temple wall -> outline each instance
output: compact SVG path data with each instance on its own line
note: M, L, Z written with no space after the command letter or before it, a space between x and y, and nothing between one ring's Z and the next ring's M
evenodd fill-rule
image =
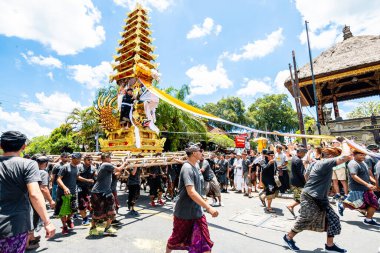
M342 136L350 138L354 138L355 142L366 144L366 145L375 143L374 140L374 136L372 132L361 129L367 126L371 126L371 117L366 117L368 118L349 119L337 121L335 120L328 121L326 125L321 128L323 134L331 135L336 136ZM376 119L378 123L376 124L380 124L380 116L377 116Z

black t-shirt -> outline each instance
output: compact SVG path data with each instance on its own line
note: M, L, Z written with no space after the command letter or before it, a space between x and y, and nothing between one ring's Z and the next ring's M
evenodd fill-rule
M275 186L275 182L274 177L276 168L276 164L275 162L271 164L267 163L262 169L262 181L265 186L269 186L270 185Z
M57 184L58 173L60 170L65 164L66 163L61 162L56 164L55 164L52 170L51 175L52 176L54 177L53 184Z
M126 184L131 185L140 185L141 182L140 179L141 168L140 167L136 169L136 171L135 175L132 175L133 169L134 168L130 168L129 170L130 174L128 178L128 183Z
M58 177L62 177L62 181L65 186L69 189L72 195L76 195L77 191L77 185L76 183L79 171L78 168L79 165L75 166L71 164L65 164L60 170L57 175ZM57 194L59 196L63 195L64 193L63 189L60 187L58 187Z
M251 163L249 159L244 160L242 162L243 172L244 174L249 172L249 166Z
M296 155L294 156L293 157L291 163L291 185L296 186L294 187L299 187L303 188L306 182L304 177L305 169L302 160Z
M79 166L79 176L80 176L86 179L94 179L95 173L95 167L93 166L88 166L88 167L83 164L84 165ZM93 184L85 182L79 181L78 179L77 184L79 189L80 188L82 190L90 191L93 185Z
M218 170L218 174L221 175L225 175L228 169L228 162L225 160L219 160L218 163L219 166Z

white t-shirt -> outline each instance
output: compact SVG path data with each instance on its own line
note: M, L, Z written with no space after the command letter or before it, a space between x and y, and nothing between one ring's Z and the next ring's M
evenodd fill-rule
M283 166L287 161L287 159L286 155L282 152L280 153L276 153L275 155L275 159L277 167Z

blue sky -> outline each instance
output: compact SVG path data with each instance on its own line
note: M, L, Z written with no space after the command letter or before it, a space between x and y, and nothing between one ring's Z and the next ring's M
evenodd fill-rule
M318 1L304 0L237 0L233 1L221 0L202 1L198 0L145 0L139 2L150 9L150 21L153 32L161 77L160 87L165 88L170 86L179 87L183 84L189 84L192 92L191 98L198 103L215 102L224 97L233 95L241 97L247 106L263 94L287 92L282 83L288 75L288 64L291 60L291 51L295 49L299 68L309 60L304 34L304 18L310 22L312 52L314 57L333 44L342 40L341 30L345 24L350 25L354 35L380 34L380 1L367 1L365 5L353 0ZM0 131L15 129L23 131L30 137L47 133L61 124L72 108L90 106L97 88L108 85L108 76L111 70L110 64L115 54L126 13L137 4L135 0L69 0L61 1L39 0L0 0L0 87ZM377 96L367 99L339 103L343 116L352 110L360 101L379 100Z

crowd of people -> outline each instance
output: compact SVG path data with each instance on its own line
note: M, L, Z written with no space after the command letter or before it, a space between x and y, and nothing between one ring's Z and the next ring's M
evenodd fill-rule
M62 225L62 234L69 234L74 227L74 218L80 219L83 226L90 226L89 235L113 235L118 231L112 226L121 223L114 218L122 203L118 202L117 189L120 175L127 179L128 199L126 204L129 210L128 215L136 216L140 215L135 207L142 190L149 187L150 207L165 205L165 199L175 203L174 213L173 232L167 243L167 252L174 250L187 250L191 252L211 252L213 244L208 231L205 211L217 218L219 211L215 207L223 207L222 193L233 192L240 193L249 199L257 195L266 213L277 213L272 207L273 200L281 194L293 194L294 201L285 208L296 218L294 227L282 238L291 250L299 250L293 239L296 235L304 230L327 232L326 250L333 252L347 252L334 243L334 237L341 232L340 219L330 204L329 195L336 201L338 214L342 217L346 209L358 210L365 215L363 223L369 226L380 226L373 217L375 212L379 209L379 193L380 161L374 156L367 156L361 151L351 149L342 138L322 147L305 146L294 144L284 145L279 143L258 153L254 150L242 150L228 153L224 152L205 153L199 145L191 144L186 150L187 160L176 159L176 164L157 166L146 168L134 166L125 161L119 164L112 164L112 153L101 153L99 162L94 162L93 156L79 153L62 153L58 161L52 161L46 156L40 156L27 159L20 157L25 147L26 136L21 133L10 131L2 134L0 144L4 152L0 159L0 252L23 252L23 249L35 249L39 247L40 237L33 234L35 229L44 226L48 238L54 235L55 229L47 215L46 202L54 212L53 218L60 218ZM379 148L376 144L366 147L373 152L378 153ZM297 216L295 209L299 204L300 208Z

